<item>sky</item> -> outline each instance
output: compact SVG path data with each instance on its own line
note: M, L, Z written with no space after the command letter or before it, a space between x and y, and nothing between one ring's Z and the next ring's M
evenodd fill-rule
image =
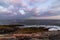
M27 18L28 20L29 18L32 19L60 19L60 0L0 0L0 19L22 19L20 18L25 19Z

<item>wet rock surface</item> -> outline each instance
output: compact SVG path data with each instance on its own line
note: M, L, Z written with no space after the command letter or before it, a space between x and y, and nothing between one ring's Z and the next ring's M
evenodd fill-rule
M0 40L60 40L60 31L54 31L52 32L46 32L40 33L42 32L38 33L26 34L6 34L5 36L1 37L0 36Z

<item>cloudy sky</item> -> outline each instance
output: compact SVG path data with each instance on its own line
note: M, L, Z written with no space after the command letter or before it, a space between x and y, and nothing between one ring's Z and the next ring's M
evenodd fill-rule
M22 19L27 18L29 18L32 19L30 18L35 19L41 19L39 18L44 19L60 19L60 0L0 0L0 19L19 19L24 18Z

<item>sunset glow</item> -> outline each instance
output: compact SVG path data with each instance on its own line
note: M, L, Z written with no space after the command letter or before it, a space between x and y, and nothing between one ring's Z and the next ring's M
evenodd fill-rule
M6 17L9 17L10 18L12 17L13 18L14 17L14 18L17 17L19 15L19 17L26 17L27 16L28 18L35 17L35 16L45 17L46 16L50 17L48 19L53 16L57 16L60 15L60 6L59 6L60 5L60 1L59 0L0 0L0 14L1 14L1 16L0 17L4 18L5 17L6 18ZM5 14L8 13L9 15L12 15L12 16L10 16L10 17L8 15ZM3 16L3 15L6 15L6 16ZM4 14L2 15L2 14ZM29 15L27 16L27 15ZM21 9L22 9L22 10ZM22 14L22 15L21 15ZM29 16L29 17L28 16ZM47 18L47 17L46 18ZM44 19L44 18L43 18ZM59 18L58 19L59 19Z

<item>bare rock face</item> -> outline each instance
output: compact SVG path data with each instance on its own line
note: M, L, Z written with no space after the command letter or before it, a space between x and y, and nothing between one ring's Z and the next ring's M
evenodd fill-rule
M52 35L48 38L51 40L60 40L60 34L56 34L58 35L53 35L52 37Z
M17 29L17 27L12 25L0 25L0 34L7 34L13 32L15 32Z

